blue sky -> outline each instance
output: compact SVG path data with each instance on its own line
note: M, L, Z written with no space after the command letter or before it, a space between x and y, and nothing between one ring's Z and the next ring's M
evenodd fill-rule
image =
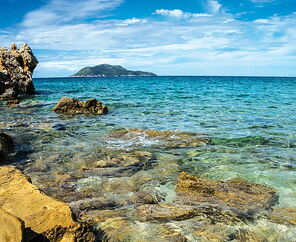
M35 77L67 76L74 73L83 67L105 63L121 65L130 69L152 71L160 75L240 75L277 76L296 76L296 0L116 0L6 0L0 10L0 45L8 47L14 42L20 45L24 41L31 46L40 63L34 74Z

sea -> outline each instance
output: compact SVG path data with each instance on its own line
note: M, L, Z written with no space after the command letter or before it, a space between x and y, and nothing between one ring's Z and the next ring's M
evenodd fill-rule
M154 77L43 78L34 78L34 84L37 92L34 96L25 97L21 104L17 106L0 105L0 131L10 134L16 142L13 164L31 177L32 181L50 195L69 203L92 198L96 194L105 195L100 189L103 181L96 172L88 176L78 174L80 169L86 169L89 162L99 159L102 149L117 150L128 152L133 149L149 151L156 157L154 162L165 162L157 177L167 176L160 184L150 179L145 188L156 188L166 195L167 200L174 192L176 179L182 170L193 175L212 179L225 180L239 178L274 188L279 196L279 203L275 206L286 208L296 208L296 77L189 77L160 76ZM133 128L153 130L165 130L200 133L210 137L211 143L205 146L179 149L155 149L152 142L143 135L137 139L123 140L106 140L108 133L120 128ZM108 106L109 113L103 116L87 115L65 115L52 112L53 108L62 96L72 97L84 100L95 98ZM296 241L296 228L289 225L278 225L264 219L259 222L246 225L253 230L258 231L270 241ZM88 195L67 197L67 188L62 183L63 179L50 183L52 177L66 175L74 177L71 181L71 189L78 191L88 188ZM121 201L128 201L128 192L121 194L115 190L106 192L109 198L118 199L118 206L128 206ZM53 184L60 184L59 189L53 189ZM140 172L149 173L149 167ZM159 171L151 168L154 174ZM116 179L116 177L107 177L106 179ZM170 167L170 160L175 168ZM165 169L171 170L166 174Z

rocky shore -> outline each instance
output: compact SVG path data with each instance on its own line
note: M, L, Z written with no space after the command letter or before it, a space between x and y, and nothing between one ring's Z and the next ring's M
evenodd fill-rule
M104 131L101 143L87 132L80 134L90 139L76 147L72 138L69 142L65 137L74 137L78 133L73 126L69 129L64 125L36 122L28 124L18 123L1 124L0 147L0 241L161 241L269 241L285 241L284 234L292 234L296 229L296 209L291 207L278 207L279 196L277 191L265 183L260 184L237 178L213 179L205 172L184 167L184 154L201 154L200 149L209 149L218 141L205 134L172 130L162 130L116 127L110 125ZM13 45L10 51L2 49L0 81L1 98L10 99L8 105L17 105L16 96L33 93L32 73L38 62L29 47L25 45L19 50ZM44 111L75 124L79 127L81 120L93 118L94 123L103 118L101 115L109 113L107 106L95 99L83 101L74 98L62 97L55 107L51 106ZM36 146L38 153L25 154L29 158L18 162L19 146L25 144L30 147L32 139L36 139L40 138ZM30 106L17 107L5 106L11 110L18 110L18 114L31 116L38 105L29 112ZM47 140L63 139L63 146L68 152L63 153L53 145L49 146ZM22 129L22 136L14 131L18 128ZM143 141L149 145L144 147ZM45 148L50 151L44 153Z

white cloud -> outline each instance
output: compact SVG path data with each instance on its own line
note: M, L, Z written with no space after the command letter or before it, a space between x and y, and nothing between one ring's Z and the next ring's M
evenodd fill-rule
M222 5L216 0L208 0L207 5L209 6L207 7L209 12L210 13L214 15L220 13L222 10Z
M145 19L134 18L136 17L133 18L124 20L123 23L126 24L136 24L141 23L145 23L148 21Z
M191 13L176 9L174 10L158 9L149 18L107 19L101 19L90 22L75 21L90 16L98 16L105 13L105 10L116 7L120 1L101 1L86 0L90 3L106 3L105 8L96 4L96 11L86 8L80 13L70 13L67 6L60 10L52 6L48 9L44 7L27 15L20 30L13 34L9 33L9 40L19 42L27 41L36 52L40 62L36 74L41 76L48 75L69 75L85 66L94 65L103 63L118 64L133 69L141 69L155 72L159 74L203 74L214 75L223 70L232 70L231 74L243 73L248 69L260 71L259 67L267 71L267 66L275 66L284 65L288 67L296 63L296 50L292 43L296 43L296 13L283 17L276 16L265 19L258 19L254 21L238 21L218 2L213 0L208 1L206 13ZM47 11L48 15L34 25L30 21L38 21L32 17ZM65 13L69 13L68 18L63 18ZM155 14L167 17L161 19ZM55 19L55 25L49 23ZM1 39L5 33L0 33ZM270 68L272 72L277 68ZM175 21L179 19L183 21Z
M66 23L70 21L77 20L81 20L91 16L96 17L100 17L106 11L114 8L121 4L124 0L83 0L85 1L77 0L51 0L48 4L36 10L29 12L25 17L23 22L23 26L28 27L36 27L41 25L52 24L54 25L62 23Z
M156 10L155 10L154 14L170 17L177 18L184 18L201 17L207 17L212 16L206 13L193 13L185 12L179 9L170 10L164 9L158 9Z

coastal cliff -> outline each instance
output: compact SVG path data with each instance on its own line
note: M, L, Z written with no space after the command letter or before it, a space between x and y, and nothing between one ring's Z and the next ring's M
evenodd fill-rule
M122 66L117 65L101 64L103 65L99 65L91 67L86 67L82 69L78 72L75 74L71 76L74 77L90 77L105 76L109 77L116 76L155 76L157 75L151 72L136 71L128 70L122 67Z
M8 99L15 98L19 95L24 94L34 94L35 90L34 85L32 79L33 72L36 67L38 63L37 59L30 48L25 42L19 50L15 44L12 45L10 51L6 48L0 47L0 99Z

